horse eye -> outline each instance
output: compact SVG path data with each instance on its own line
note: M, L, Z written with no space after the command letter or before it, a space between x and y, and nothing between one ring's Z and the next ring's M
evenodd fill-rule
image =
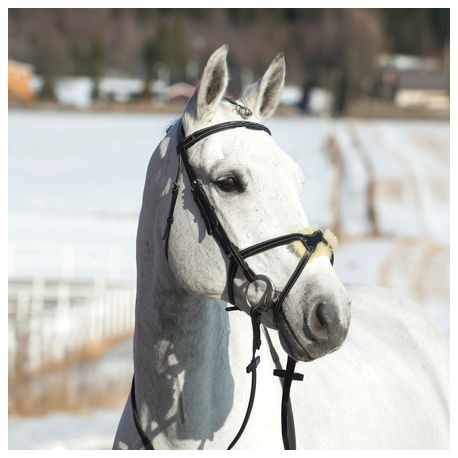
M228 176L217 181L217 183L220 189L224 191L229 192L235 190L238 186L239 185L238 181L235 177L231 176Z

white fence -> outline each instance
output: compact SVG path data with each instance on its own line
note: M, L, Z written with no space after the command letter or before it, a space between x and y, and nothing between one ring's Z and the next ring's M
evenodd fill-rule
M8 295L9 311L9 375L14 376L17 372L28 373L50 364L63 362L68 358L92 344L100 343L132 332L134 320L135 285L132 281L52 279L41 276L30 278L10 278Z

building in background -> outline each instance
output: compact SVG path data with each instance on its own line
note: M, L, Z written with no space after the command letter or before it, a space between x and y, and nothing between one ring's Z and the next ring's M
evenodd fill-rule
M34 97L34 93L32 89L32 80L34 72L32 65L12 60L8 60L8 95L16 97L23 100L30 100Z
M378 96L391 100L400 108L420 108L432 110L449 110L450 102L450 91L449 68L444 68L439 59L432 57L422 57L402 54L392 55L382 54L379 59L380 79L377 86Z

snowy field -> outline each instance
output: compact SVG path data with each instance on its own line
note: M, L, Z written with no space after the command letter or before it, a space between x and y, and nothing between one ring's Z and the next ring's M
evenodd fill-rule
M343 281L392 287L418 300L448 333L449 321L449 165L450 131L448 122L423 121L341 120L335 121L303 117L275 118L266 121L277 143L302 166L306 175L303 204L310 221L323 227L333 227L339 235L340 245L336 253L335 267ZM147 164L152 153L174 115L114 114L93 114L13 111L9 115L9 220L10 276L32 275L40 268L43 275L59 275L63 268L57 261L39 267L31 261L33 250L102 251L118 253L118 278L135 279L135 234ZM94 411L87 416L56 413L44 418L9 418L9 448L65 449L110 448L120 411ZM101 274L84 263L72 266L72 275L83 277Z

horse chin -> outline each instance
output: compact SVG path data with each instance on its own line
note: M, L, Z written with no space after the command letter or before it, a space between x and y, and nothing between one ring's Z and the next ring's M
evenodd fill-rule
M315 357L310 354L308 350L310 343L306 342L301 342L300 340L292 330L290 325L284 316L285 315L281 312L277 323L280 342L285 352L291 357L297 361L302 361L307 362L316 359L316 355Z

